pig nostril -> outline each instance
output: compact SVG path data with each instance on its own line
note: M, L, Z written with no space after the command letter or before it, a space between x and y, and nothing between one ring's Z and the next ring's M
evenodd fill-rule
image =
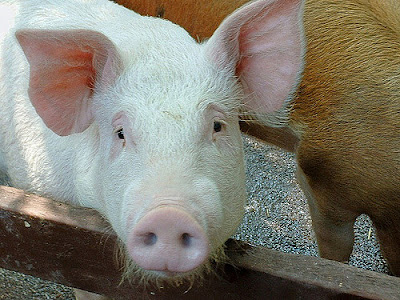
M208 258L210 251L210 243L204 230L192 215L181 209L173 207L162 207L153 209L140 219L131 232L127 243L129 255L138 266L146 271L160 271L169 275L173 276L194 270L202 265Z
M157 243L157 235L153 233L149 233L144 236L144 241L143 241L146 246L152 246Z
M183 235L182 233L181 239L182 245L185 247L190 247L192 243L192 235L191 237L188 233L184 233Z

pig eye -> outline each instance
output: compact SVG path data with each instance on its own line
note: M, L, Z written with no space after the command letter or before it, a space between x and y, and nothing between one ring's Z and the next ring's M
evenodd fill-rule
M214 121L214 132L220 132L222 129L222 125L223 127L222 123L218 121Z
M125 139L124 134L123 128L120 128L120 129L116 131L116 133L119 139L123 139L121 140Z

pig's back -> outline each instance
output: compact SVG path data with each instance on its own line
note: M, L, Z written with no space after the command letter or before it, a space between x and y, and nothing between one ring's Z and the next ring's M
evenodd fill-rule
M308 0L306 6L304 19L307 41L306 65L302 85L299 91L293 116L296 120L300 120L305 123L311 123L312 115L318 114L324 116L343 111L342 105L346 105L350 108L364 107L374 111L377 106L386 106L389 110L399 109L400 87L400 3L396 1L373 1L347 0L336 2L322 0ZM350 117L359 117L358 111L353 114L353 109L348 109ZM374 8L374 2L381 7Z

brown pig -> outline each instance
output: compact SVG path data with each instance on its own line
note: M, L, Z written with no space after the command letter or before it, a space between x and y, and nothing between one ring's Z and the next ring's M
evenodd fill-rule
M297 153L298 165L298 179L307 197L321 256L332 260L347 261L353 248L354 236L353 225L357 216L363 213L368 214L375 224L383 253L393 273L400 276L400 2L393 0L344 0L340 1L318 0L306 0L304 17L307 46L306 63L302 81L294 99L287 127L275 128L263 125L263 121L242 124L242 130L262 139ZM225 16L247 1L243 0L196 0L178 1L156 0L119 0L118 2L142 14L157 15L172 20L185 28L195 37L202 39L210 36Z
M307 197L321 256L340 261L347 261L352 251L354 238L353 225L357 216L364 213L370 216L376 227L382 251L393 273L400 276L400 2L393 0L346 0L338 1L306 0L305 25L308 48L304 75L290 116L290 125L300 140L297 148L298 178Z
M224 19L228 15L241 6L250 0L182 0L178 1L160 0L116 0L114 1L142 15L146 15L164 18L169 20L183 27L195 38L202 40L210 37Z

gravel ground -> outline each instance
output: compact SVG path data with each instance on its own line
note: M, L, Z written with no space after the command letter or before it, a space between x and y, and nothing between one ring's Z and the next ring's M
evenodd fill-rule
M255 245L259 245L285 252L317 256L317 247L305 198L297 183L294 175L296 167L294 155L245 136L244 141L246 155L248 200L245 217L235 237ZM63 299L68 300L74 299L70 288L59 285L22 274L0 269L0 299L21 300ZM374 229L371 222L367 216L360 216L357 220L355 227L355 246L349 264L369 270L387 273L388 269L379 251L379 246L376 240Z

